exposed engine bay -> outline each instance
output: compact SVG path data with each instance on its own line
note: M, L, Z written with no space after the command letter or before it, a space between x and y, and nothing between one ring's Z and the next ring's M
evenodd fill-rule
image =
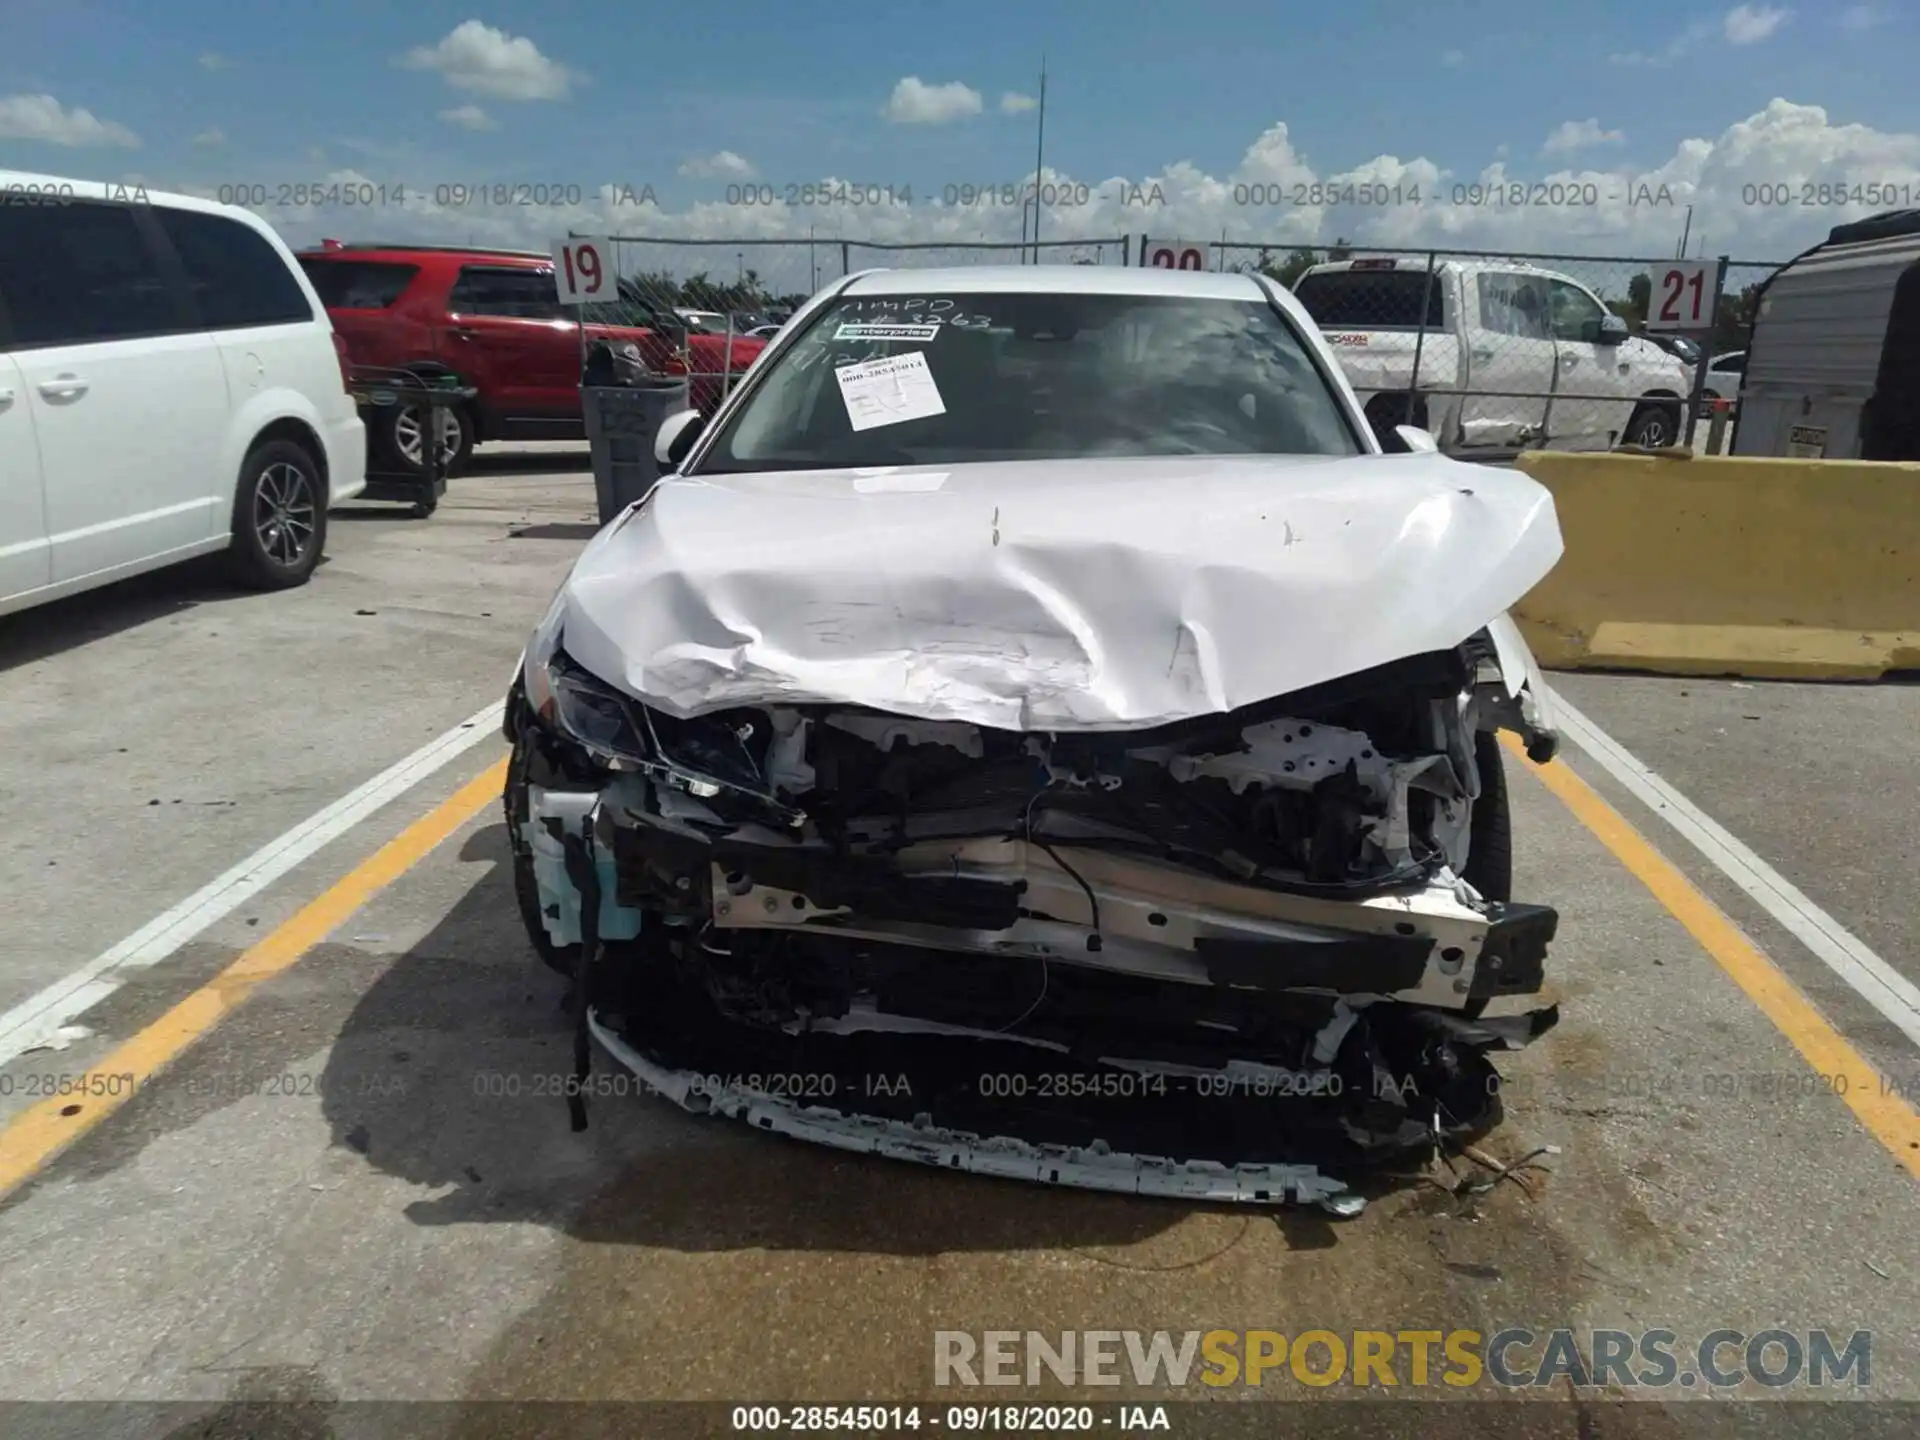
M1327 1170L1411 1161L1499 1122L1498 1080L1486 1053L1528 1043L1555 1023L1556 1011L1488 1002L1538 994L1555 912L1509 901L1506 808L1495 727L1519 730L1540 759L1553 742L1504 672L1496 639L1485 631L1457 649L1419 654L1225 714L1112 732L1024 733L843 705L742 706L683 720L622 693L556 649L516 687L506 724L517 749L506 800L523 911L550 964L574 977L580 1029L676 1101L824 1142L973 1170L1106 1188L1251 1201L1314 1201L1344 1214L1358 1203Z

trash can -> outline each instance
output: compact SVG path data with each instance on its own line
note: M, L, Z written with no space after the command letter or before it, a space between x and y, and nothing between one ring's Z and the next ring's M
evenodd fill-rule
M653 444L664 419L688 408L689 382L683 378L657 379L630 385L582 385L582 399L586 433L589 440L600 524L605 524L646 493L660 475Z

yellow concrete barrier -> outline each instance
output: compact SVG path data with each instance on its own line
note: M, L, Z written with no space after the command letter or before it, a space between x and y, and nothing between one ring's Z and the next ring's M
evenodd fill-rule
M1566 548L1561 564L1515 608L1514 615L1543 666L1556 669L1615 668L1674 674L1823 679L1878 679L1889 670L1920 668L1920 464L1695 456L1678 451L1601 454L1529 453L1517 465L1553 493Z

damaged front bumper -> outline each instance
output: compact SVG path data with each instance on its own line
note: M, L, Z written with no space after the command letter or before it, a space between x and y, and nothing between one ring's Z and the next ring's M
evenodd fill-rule
M607 1052L659 1094L694 1114L714 1114L742 1121L754 1128L843 1150L999 1178L1127 1194L1225 1203L1315 1205L1341 1216L1358 1214L1365 1202L1309 1164L1233 1165L1116 1153L1099 1141L1086 1147L1035 1144L1009 1136L988 1136L937 1127L923 1114L908 1121L841 1110L826 1104L810 1103L656 1064L623 1036L594 1019L592 1033Z
M1457 673L1409 692L1419 744L1376 745L1338 704L1236 719L1235 742L1136 734L1084 753L1054 741L999 755L972 730L863 714L727 716L694 734L590 687L510 701L516 776L508 796L517 852L534 875L548 944L582 954L582 1020L610 1054L675 1103L820 1144L979 1173L1120 1192L1258 1204L1309 1203L1351 1214L1359 1202L1332 1171L1410 1162L1499 1122L1498 1077L1487 1054L1528 1044L1558 1019L1552 1007L1488 1018L1488 1001L1537 995L1558 917L1548 908L1489 899L1468 882L1471 811L1486 787L1474 738L1482 723L1509 722L1550 753L1551 735L1527 691L1476 671L1469 653ZM723 740L771 724L744 765Z

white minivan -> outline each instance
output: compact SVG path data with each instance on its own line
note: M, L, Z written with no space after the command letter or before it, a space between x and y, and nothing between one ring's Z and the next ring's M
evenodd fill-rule
M273 590L304 584L323 554L328 508L365 490L366 439L328 316L288 248L265 223L242 209L184 196L0 170L0 615L204 554L225 551L236 582Z

